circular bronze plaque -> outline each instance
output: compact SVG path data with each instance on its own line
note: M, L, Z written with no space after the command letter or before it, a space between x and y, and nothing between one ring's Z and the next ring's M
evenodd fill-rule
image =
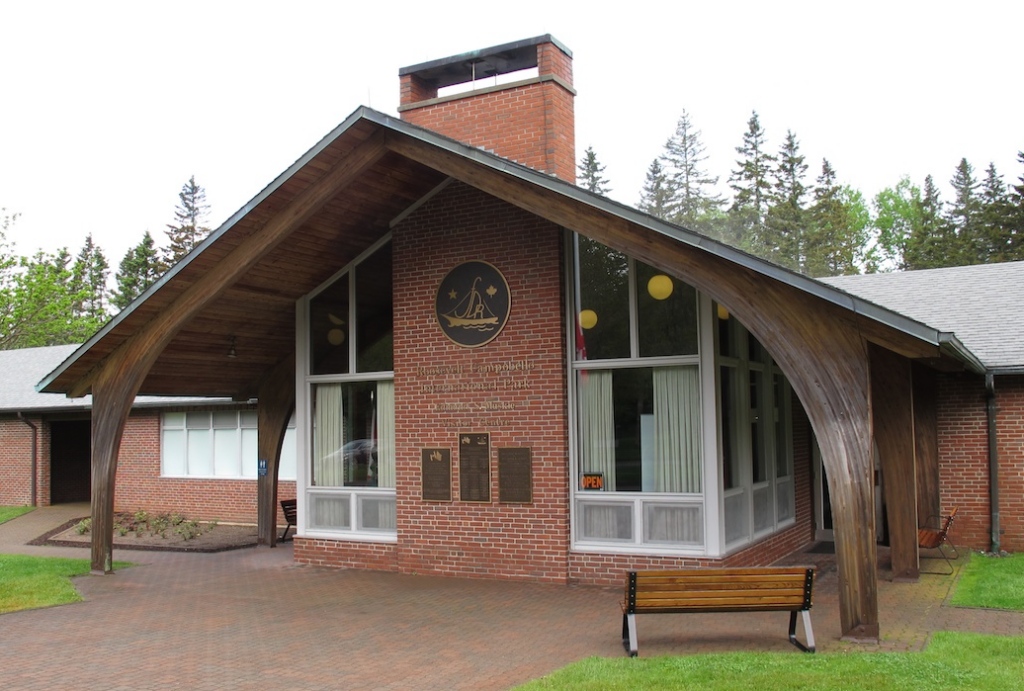
M463 263L452 269L439 285L435 301L435 313L438 324L446 336L455 343L463 347L479 347L487 344L499 334L507 322L510 310L510 297L508 285L504 277L497 268L486 262L474 260Z

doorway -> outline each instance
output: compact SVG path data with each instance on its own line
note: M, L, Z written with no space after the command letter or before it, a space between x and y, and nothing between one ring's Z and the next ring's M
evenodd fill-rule
M50 421L50 504L56 504L91 501L91 420L78 420Z
M821 459L820 451L816 440L812 440L812 452L815 528L815 540L822 542L834 542L833 520L831 502L828 488L826 471ZM887 544L888 527L883 497L882 477L876 462L876 469L874 473L874 494L876 537L876 543Z

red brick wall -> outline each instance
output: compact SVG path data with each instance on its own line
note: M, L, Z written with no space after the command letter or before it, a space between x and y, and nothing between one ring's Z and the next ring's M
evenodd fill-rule
M133 413L126 424L118 461L115 496L115 511L145 510L151 513L176 512L193 519L245 523L257 523L257 479L206 479L166 478L160 476L160 412L147 410ZM279 499L293 498L295 494L295 481L280 481L279 486ZM284 518L279 508L278 525L285 526Z
M939 381L939 458L942 513L946 514L955 506L960 508L950 536L954 544L981 550L991 549L991 513L986 390L983 379L975 374L944 375ZM1024 551L1024 377L997 377L995 383L996 392L999 470L1000 548L1009 551Z
M562 279L562 233L554 226L464 185L453 185L394 230L394 349L398 546L374 546L363 543L296 539L295 552L297 560L385 569L391 563L402 572L565 581L568 544L568 447ZM511 291L511 314L503 331L489 345L465 349L448 340L434 318L435 293L444 276L457 265L470 259L490 262L503 273ZM459 466L459 432L490 432L490 502L460 501ZM532 454L532 504L498 503L497 460L500 447L528 447ZM421 498L421 449L449 448L452 456L452 502L424 502ZM446 412L438 409L443 403L476 407L486 403L506 405L512 410ZM460 368L456 374L424 373L427 368ZM440 387L476 389L440 392ZM515 369L495 372L513 362Z
M413 75L402 75L401 80L402 119L474 146L478 146L525 165L574 183L576 173L573 92L560 83L548 78L521 86L494 91L485 89L428 102L419 107L407 107L436 96L436 90L432 91ZM572 59L552 44L538 45L538 76L555 75L572 87Z
M996 377L999 471L1000 549L1016 552L1024 551L1024 377Z
M33 431L24 421L17 419L0 419L0 474L0 505L11 506L23 506L32 504L31 489L31 448ZM41 430L35 434L41 442L43 422L38 418L28 418Z

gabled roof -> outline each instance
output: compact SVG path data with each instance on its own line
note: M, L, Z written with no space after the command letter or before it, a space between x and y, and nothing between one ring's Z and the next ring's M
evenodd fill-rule
M944 331L955 333L962 343L984 364L985 368L997 374L1024 373L1024 265L1024 261L937 269L826 278L824 282L897 313Z
M265 372L294 352L295 301L319 286L391 230L392 226L453 177L568 229L593 236L624 251L658 256L653 242L671 242L832 304L903 342L911 341L938 348L970 364L973 358L960 348L954 336L693 232L662 221L558 179L373 110L361 107L317 144L38 384L39 391L72 392L86 388L91 371L143 326L183 299L202 304L162 351L142 385L142 394L253 397ZM188 290L208 273L222 271L250 239L282 218L294 218L294 227L274 248L247 265L243 275L222 292L200 299ZM328 196L324 203L303 208L302 201L317 191ZM233 345L239 357L226 358ZM715 298L713 286L704 286Z
M58 393L38 393L34 387L37 382L56 367L77 349L79 345L64 345L0 351L0 413L25 413L87 411L92 405L91 395L73 399ZM146 397L136 397L135 407L165 407L187 405L221 405L234 403L228 399Z

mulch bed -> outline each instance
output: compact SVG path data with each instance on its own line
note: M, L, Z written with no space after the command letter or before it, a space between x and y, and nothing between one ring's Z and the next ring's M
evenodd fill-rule
M167 530L167 537L163 538L158 535L147 535L137 536L131 532L123 536L115 532L113 538L115 548L132 550L190 552L211 553L256 546L257 542L257 527L253 525L238 525L222 523L187 541ZM34 545L52 545L57 546L91 548L91 533L78 534L75 528L84 517L69 521L61 526L42 535L27 544Z

